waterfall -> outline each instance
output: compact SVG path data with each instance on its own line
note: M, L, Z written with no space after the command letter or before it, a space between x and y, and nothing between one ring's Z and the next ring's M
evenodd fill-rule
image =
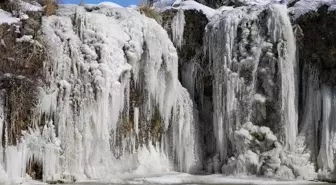
M270 127L276 134L282 144L288 148L294 148L297 131L298 119L296 96L296 87L297 83L295 72L296 63L295 58L295 40L293 35L292 28L287 12L286 7L281 5L270 5L266 7L241 7L230 11L226 11L211 22L207 27L206 39L207 43L205 47L208 54L214 78L213 85L213 92L214 112L213 117L214 131L217 142L217 148L221 164L230 157L237 154L237 144L235 136L235 131L242 127L246 123L251 122L254 124Z

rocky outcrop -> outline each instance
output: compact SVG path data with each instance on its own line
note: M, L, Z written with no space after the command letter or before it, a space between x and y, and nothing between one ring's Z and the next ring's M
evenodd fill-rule
M311 12L304 15L298 18L295 22L300 28L302 31L302 35L298 35L299 49L299 54L300 64L308 64L315 65L319 67L321 71L321 83L326 83L332 85L336 85L336 42L335 44L336 36L335 30L336 28L336 11L329 11L329 6L321 6L317 12Z
M42 69L43 63L46 58L46 53L41 37L41 28L42 12L32 12L28 11L20 12L14 9L13 2L5 2L0 5L4 10L16 12L18 17L18 22L11 25L5 24L0 24L0 87L1 91L0 96L0 107L1 141L2 146L0 148L6 153L11 150L11 145L18 145L21 141L24 131L26 131L34 125L35 107L38 102L38 89L44 79ZM42 164L33 157L27 158L26 173L35 179L42 179ZM1 163L5 163L5 170L9 172L13 164L7 164L3 157ZM11 157L15 157L14 153Z

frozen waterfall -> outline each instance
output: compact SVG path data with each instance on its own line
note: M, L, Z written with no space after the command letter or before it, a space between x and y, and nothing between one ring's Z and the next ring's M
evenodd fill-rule
M273 130L281 143L288 149L294 149L298 127L298 111L296 99L296 87L297 83L295 71L296 66L295 55L296 46L291 24L288 16L286 7L281 5L271 5L264 7L242 7L227 11L218 16L207 26L206 41L206 49L214 78L213 85L213 103L214 109L213 120L213 127L217 143L217 148L219 161L214 157L211 163L215 172L220 171L218 163L223 164L229 157L239 155L240 145L237 139L237 130L247 123L251 122L256 125L266 126Z
M317 63L298 60L298 46L286 6L279 4L242 5L238 7L223 7L215 10L193 1L185 1L184 5L177 3L173 7L161 9L158 16L165 30L153 19L146 17L142 8L111 6L105 3L97 5L60 5L55 15L42 18L41 43L45 48L47 59L41 59L43 75L31 80L28 76L5 74L0 77L2 88L0 92L0 144L0 179L22 180L31 178L53 183L58 181L73 182L79 180L122 181L137 177L133 182L147 182L139 177L149 177L148 182L156 181L155 175L173 171L191 173L221 173L225 175L249 175L280 179L329 180L335 178L336 125L336 91L334 83L321 78L324 68ZM170 173L180 182L182 178L190 179L195 177L189 174ZM25 85L29 90L30 96L16 100L17 93L25 94ZM197 176L194 180L207 179L211 177ZM25 103L29 109L20 113Z
M82 179L106 179L125 173L146 174L162 172L175 169L186 172L192 171L198 162L197 143L195 142L193 109L193 104L187 91L183 88L178 80L178 59L176 51L166 32L154 20L147 18L135 10L123 8L114 8L88 5L84 7L75 5L64 5L59 8L57 16L43 18L43 29L44 39L49 51L49 58L44 65L45 85L40 88L39 103L34 114L35 126L25 133L20 143L16 146L5 146L2 158L4 168L10 178L24 177L29 160L43 165L43 181L55 181L59 179L75 180ZM1 125L6 124L2 118Z

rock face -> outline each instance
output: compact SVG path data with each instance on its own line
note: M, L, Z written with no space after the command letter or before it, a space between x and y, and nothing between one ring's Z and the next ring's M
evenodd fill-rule
M204 51L204 44L205 28L209 21L203 13L195 10L170 10L163 12L163 26L167 31L173 42L175 38L180 38L179 42L174 42L174 44L177 48L179 59L179 78L182 84L189 92L197 108L197 117L199 118L198 133L198 141L202 146L202 156L204 157L213 154L215 147L215 140L213 132L212 117L212 77L209 63ZM179 22L184 22L181 25L175 24Z
M17 168L17 163L11 163L8 161L19 161L18 156L13 145L20 145L23 132L28 130L34 125L33 118L35 113L34 108L38 101L38 88L42 83L43 77L43 73L41 69L43 66L43 62L46 58L46 51L41 42L41 28L42 12L25 12L24 16L31 17L28 19L16 18L18 21L11 25L5 24L0 24L0 100L0 124L1 136L0 140L1 146L0 148L3 153L0 158L0 168L7 172L1 171L1 178L6 178L11 175L16 176L26 175L26 173L35 179L42 179L42 163L32 158L28 158L24 167L24 172L17 170L12 170ZM0 9L8 10L9 6L14 12L13 2L0 3Z

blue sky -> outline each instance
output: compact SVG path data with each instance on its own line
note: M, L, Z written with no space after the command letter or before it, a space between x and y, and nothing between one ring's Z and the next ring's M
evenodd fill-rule
M137 4L138 2L138 0L84 0L85 3L93 4L101 2L105 2L107 1L114 2L120 5L125 6L132 4ZM67 3L72 3L77 4L81 1L79 0L62 0L62 2Z

